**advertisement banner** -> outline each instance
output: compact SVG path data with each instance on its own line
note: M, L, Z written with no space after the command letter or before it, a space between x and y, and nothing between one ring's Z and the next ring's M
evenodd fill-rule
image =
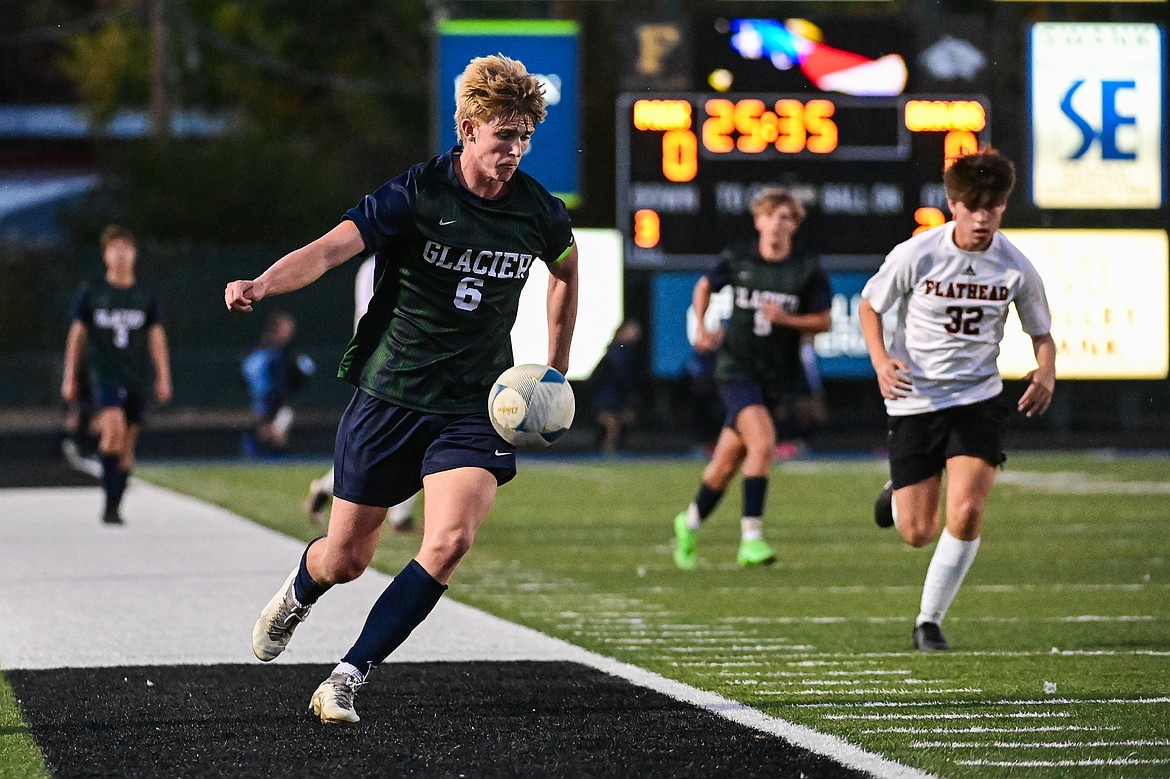
M1158 209L1164 204L1166 188L1166 36L1162 26L1146 23L1038 23L1030 28L1029 91L1032 176L1032 201L1042 209Z
M1003 234L1026 255L1043 278L1053 319L1052 333L1057 345L1057 379L1167 379L1170 356L1170 242L1164 230L1057 230L1004 229ZM1036 367L1031 340L1023 331L1013 308L1006 325L998 365L1005 378L1019 378Z

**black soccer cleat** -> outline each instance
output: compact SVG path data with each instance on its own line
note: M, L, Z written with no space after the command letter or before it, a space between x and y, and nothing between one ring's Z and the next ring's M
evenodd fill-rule
M107 510L103 512L102 520L103 524L110 525L123 525L124 521L117 510Z
M939 625L931 622L924 622L913 629L912 636L913 645L916 649L927 652L944 651L950 650L950 646L943 635Z
M894 524L893 509L893 490L891 481L887 481L874 502L874 519L876 524L881 528L886 528L890 527Z

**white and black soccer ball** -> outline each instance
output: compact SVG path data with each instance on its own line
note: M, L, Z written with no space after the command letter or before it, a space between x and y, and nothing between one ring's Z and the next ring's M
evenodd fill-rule
M538 364L519 364L503 372L494 383L488 397L488 412L492 425L500 436L510 443L521 448L546 448L567 431L571 425L575 414L575 401L572 389L564 375L550 366Z

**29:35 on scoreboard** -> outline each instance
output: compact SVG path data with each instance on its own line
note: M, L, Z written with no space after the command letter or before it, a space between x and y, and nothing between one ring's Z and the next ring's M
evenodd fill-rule
M728 244L755 240L748 206L756 189L775 184L792 189L809 211L797 239L823 256L855 256L864 266L916 232L940 224L948 217L941 178L948 161L990 143L990 104L984 96L905 95L897 97L854 97L823 93L782 94L712 93L621 94L617 109L617 221L626 239L626 266L633 268L682 269L707 267Z

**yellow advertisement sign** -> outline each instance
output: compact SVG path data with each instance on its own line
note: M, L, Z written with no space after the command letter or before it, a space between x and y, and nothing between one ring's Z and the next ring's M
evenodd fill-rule
M1051 332L1058 346L1057 379L1165 379L1170 369L1170 242L1164 230L1076 230L1004 229L1002 233L1030 259L1043 278L1053 319ZM1005 378L1019 378L1036 366L1030 338L1024 334L1013 309L1006 327L998 365Z

